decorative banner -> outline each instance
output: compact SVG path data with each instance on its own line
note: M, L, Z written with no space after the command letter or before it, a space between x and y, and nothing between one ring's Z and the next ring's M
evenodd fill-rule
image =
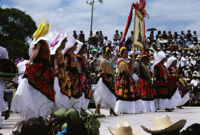
M134 37L133 44L134 46L132 47L140 48L138 49L143 50L145 42L145 24L144 17L140 11L136 10L135 11L134 29Z

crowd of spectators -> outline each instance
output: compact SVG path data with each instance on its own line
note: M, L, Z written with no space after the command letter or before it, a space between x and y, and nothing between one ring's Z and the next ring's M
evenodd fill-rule
M157 52L161 50L165 52L167 57L174 56L179 60L178 65L179 76L182 76L187 83L187 87L190 92L191 100L187 103L190 105L200 105L200 41L198 40L198 36L196 31L191 32L191 29L186 32L182 31L180 33L176 32L172 33L171 31L165 32L167 31L150 31L149 36L146 36L146 41L144 46L144 50L151 54L151 60L149 64L150 68L154 61L154 57ZM91 31L88 39L85 38L83 31L80 31L79 37L75 30L74 33L74 37L82 42L87 44L90 49L89 57L90 67L93 81L94 85L98 79L98 65L102 56L102 50L103 46L110 46L112 49L113 58L114 60L120 47L123 33L116 30L114 34L112 39L110 39L104 35L102 31L97 31L94 35ZM125 41L124 45L128 48L130 56L131 59L133 47L132 46L134 36L134 32L132 30L127 37ZM142 52L138 49L136 49L135 56L135 64L136 66L139 60L139 54ZM113 67L116 68L116 62L111 61L113 62Z

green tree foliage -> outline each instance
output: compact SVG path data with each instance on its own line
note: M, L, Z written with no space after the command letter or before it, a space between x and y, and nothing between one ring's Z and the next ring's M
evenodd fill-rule
M0 46L1 46L5 47L8 51L9 54L9 58L14 60L15 59L19 57L29 58L28 57L28 53L29 43L35 30L36 30L36 25L32 18L24 12L18 9L12 8L8 9L10 8L2 9L0 6Z

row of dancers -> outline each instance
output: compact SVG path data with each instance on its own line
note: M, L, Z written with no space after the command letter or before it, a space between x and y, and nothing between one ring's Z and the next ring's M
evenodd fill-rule
M86 110L92 96L90 72L88 66L88 62L84 54L87 54L87 46L76 39L68 33L58 33L51 41L49 45L48 42L47 34L49 30L49 24L45 22L41 22L33 36L33 40L29 49L30 60L18 64L19 72L25 73L19 76L19 84L11 105L11 110L20 114L25 119L41 116L44 118L53 111L63 108L74 108L80 111ZM138 67L139 71L138 75L139 79L134 79L133 68L133 64L127 60L128 56L128 51L125 47L121 47L119 53L120 57L117 64L118 68L117 77L109 60L112 56L110 47L107 46L103 48L103 56L100 63L99 68L100 77L93 95L96 106L95 113L100 113L100 108L102 107L110 109L110 114L117 115L117 113L129 113L152 112L156 111L158 109L164 109L170 111L177 106L183 105L188 100L189 95L183 86L181 94L177 88L177 75L176 64L177 60L175 57L171 57L166 61L166 56L164 52L160 51L155 56L155 61L152 69L154 78L152 81L152 75L150 70L147 66L149 62L149 55L145 52L141 54L141 59Z

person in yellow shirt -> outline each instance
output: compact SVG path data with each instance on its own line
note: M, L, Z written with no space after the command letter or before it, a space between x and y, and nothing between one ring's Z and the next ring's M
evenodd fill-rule
M96 108L95 113L100 114L100 107L109 108L110 110L110 115L114 115L115 116L117 115L114 111L116 101L115 90L115 74L114 70L113 70L110 62L109 61L110 57L111 59L111 51L110 47L106 46L103 49L104 55L103 53L103 57L101 60L99 68L100 76L100 78L97 84L97 88L95 91L94 95L95 103L97 107Z

